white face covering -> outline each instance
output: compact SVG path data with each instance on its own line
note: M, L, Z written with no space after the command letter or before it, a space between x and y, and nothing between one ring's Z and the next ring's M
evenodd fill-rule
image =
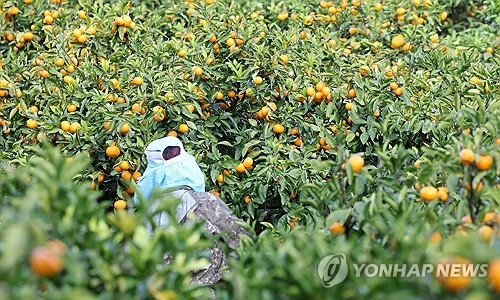
M182 142L176 137L169 136L164 138L159 139L152 142L146 147L145 153L147 157L148 163L150 162L155 164L159 164L163 165L178 160L186 154ZM180 148L180 152L179 156L173 158L167 161L163 157L163 152L166 147L171 147L175 146Z

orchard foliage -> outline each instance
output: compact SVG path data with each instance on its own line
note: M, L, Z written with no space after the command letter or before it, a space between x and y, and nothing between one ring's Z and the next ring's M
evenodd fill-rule
M217 0L193 1L2 1L0 20L0 161L2 165L0 229L0 274L10 274L14 277L0 277L0 290L14 297L37 292L26 286L4 287L3 283L35 281L26 264L22 270L14 269L14 263L26 262L29 250L50 238L63 241L68 249L64 253L65 271L47 283L49 291L74 292L78 289L95 296L106 291L106 296L166 299L207 296L209 291L188 286L190 271L199 264L195 249L203 249L207 241L189 241L188 235L199 235L199 227L176 227L159 232L155 241L144 241L146 210L131 217L120 208L133 206L131 199L146 162L143 150L150 141L168 135L178 136L206 174L206 185L261 234L255 241L246 240L226 279L226 289L217 290L219 297L252 298L327 298L336 293L344 298L375 297L389 293L419 297L456 295L447 286L428 279L398 279L398 283L350 277L338 291L323 289L314 267L324 255L345 251L353 262L436 262L442 255L465 257L475 263L488 263L498 256L500 111L499 4L495 1L439 1L435 0L367 1L239 1ZM457 296L478 295L488 297L487 279L464 283ZM166 250L187 256L185 269L170 265L154 270ZM22 233L21 241L13 245L3 237ZM119 220L130 222L135 229L124 230ZM152 258L136 256L147 248ZM95 254L84 250L98 244ZM124 256L114 256L118 246ZM58 156L49 144L58 145ZM174 242L176 233L186 237ZM438 241L429 247L429 239Z

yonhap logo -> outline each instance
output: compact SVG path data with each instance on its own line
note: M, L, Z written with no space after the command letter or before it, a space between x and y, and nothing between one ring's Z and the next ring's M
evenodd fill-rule
M318 274L322 281L323 286L326 288L330 288L342 282L346 279L348 273L348 269L346 260L346 256L342 253L338 253L336 254L327 256L323 258L320 262L318 266Z

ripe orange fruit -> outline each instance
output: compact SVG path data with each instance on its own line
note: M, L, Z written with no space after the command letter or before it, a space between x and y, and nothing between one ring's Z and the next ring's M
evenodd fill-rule
M285 129L283 125L279 124L275 124L272 129L274 133L279 134L283 133Z
M464 274L464 268L459 268L460 272L459 276L455 276L454 272L450 272L450 274L436 274L436 280L445 287L448 291L453 292L458 292L467 289L471 284L473 278L467 274ZM438 264L447 265L453 264L468 265L472 263L471 261L465 258L459 257L451 257L449 258L445 258L439 261ZM447 270L447 267L442 268ZM434 268L437 270L438 268Z
M74 83L74 78L72 76L66 75L68 76L64 76L63 81L68 84L70 84Z
M490 221L496 222L497 220L497 216L496 212L487 212L484 216L482 220L483 223L486 223ZM500 222L500 219L499 220Z
M500 293L500 258L497 258L489 262L487 273L487 280L491 287L496 293Z
M356 90L354 89L350 89L348 92L349 97L353 98L356 97Z
M169 132L168 132L167 136L171 136L176 137L178 136L177 132L174 130Z
M416 160L414 164L414 167L417 169L420 167L421 161L422 160Z
M112 146L107 147L106 151L106 155L109 157L114 158L118 157L120 154L120 150L117 146L113 145L110 145Z
M33 129L38 127L38 123L37 121L33 119L30 119L26 121L26 123L27 127Z
M99 174L97 178L97 180L99 183L103 181L104 179L104 175L103 174Z
M187 133L189 131L189 127L185 124L180 124L178 127L179 132L183 133Z
M80 10L79 12L78 10L77 16L78 14L78 18L83 19L87 18L86 17L86 12L82 10Z
M243 163L239 163L241 164L238 164L235 168L236 171L241 174L242 173L245 171L245 165Z
M493 163L493 159L492 156L488 155L479 155L479 156L475 164L478 169L481 170L487 170L491 167Z
M136 181L138 181L142 176L141 172L137 171L135 171L132 176L132 178Z
M263 81L262 77L258 76L255 76L253 80L254 84L258 85L262 83Z
M303 140L300 136L299 138L295 139L293 143L294 143L294 145L298 147L302 146L303 142Z
M224 178L223 174L219 174L217 177L217 179L216 179L218 183L222 183L224 182Z
M448 195L449 191L448 188L444 187L439 187L437 190L438 196L442 202L446 202L447 201L449 196Z
M353 106L353 104L349 102L350 103L346 103L345 108L348 110L352 110Z
M141 85L144 81L145 80L141 77L134 77L130 83L133 85Z
M356 173L360 171L364 165L364 159L359 155L355 155L357 154L353 155L348 159L348 163L351 167L354 173Z
M247 157L243 162L244 167L248 169L252 167L253 163L253 159L251 157Z
M466 149L461 150L459 154L459 157L463 165L468 165L472 164L475 160L475 153L470 149L466 148Z
M119 165L122 170L129 170L131 166L130 165L128 161L121 161Z
M405 42L404 39L403 35L399 34L398 35L392 38L391 43L391 48L395 49L400 47L404 45Z
M126 201L120 199L120 200L115 201L113 205L115 209L125 209L127 205Z
M58 66L64 66L65 62L64 62L63 58L57 58L54 62L55 65Z
M33 249L30 254L29 261L31 270L37 275L43 277L49 278L54 276L61 272L64 268L64 263L61 257L61 253L55 247L41 246Z
M111 125L111 121L106 121L103 126L105 130L109 130Z
M76 111L77 110L77 106L73 104L68 104L67 109L67 111L71 113Z
M75 132L80 130L81 127L79 123L77 122L73 122L70 126L70 128L69 128L72 133L76 133Z
M333 234L340 235L344 233L345 231L345 227L339 222L334 222L329 228L330 233Z
M465 215L467 216L462 217L461 222L463 223L467 223L471 224L472 223L472 219L470 215Z
M121 178L128 181L129 180L132 178L132 174L128 171L123 171L121 175Z
M195 109L195 106L191 104L189 104L185 106L191 113L193 113Z
M438 190L435 188L431 186L424 186L426 187L422 187L420 191L420 197L422 200L429 201L435 200L438 196Z
M129 123L123 123L119 130L120 133L124 134L129 132L130 128L128 124Z
M433 232L429 238L430 243L436 244L440 242L441 242L442 238L439 232Z
M483 241L483 242L488 243L489 243L490 240L492 235L493 235L493 228L489 226L485 225L484 225L479 228L478 233L480 234Z
M399 87L395 89L394 92L397 96L401 96L403 93L403 89Z
M70 129L70 122L66 121L62 121L60 125L61 129L65 132L68 132Z

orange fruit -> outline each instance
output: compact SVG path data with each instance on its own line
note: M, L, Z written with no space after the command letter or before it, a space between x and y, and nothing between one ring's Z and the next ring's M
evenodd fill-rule
M245 165L243 163L239 163L241 164L238 164L235 168L236 171L241 174L242 173L245 171Z
M400 47L404 45L405 42L404 39L403 35L399 34L398 35L392 38L391 43L391 48L395 49Z
M416 160L414 164L414 167L417 169L420 167L421 161L422 160Z
M178 127L179 132L183 133L187 133L189 131L189 127L185 124L180 124Z
M293 143L294 143L294 145L298 147L302 146L303 142L303 139L299 137L300 138L295 139Z
M110 121L106 121L103 126L105 130L109 130L110 128L111 122Z
M173 131L168 132L167 136L171 136L176 137L178 136L177 132L173 130Z
M70 128L69 128L72 133L76 133L75 132L80 130L80 128L81 128L79 123L77 122L73 122L70 126Z
M99 174L97 178L97 180L99 183L103 181L104 181L104 175L103 174Z
M279 124L275 124L272 129L274 133L279 134L283 133L285 129L283 125Z
M262 77L258 76L255 76L253 80L254 84L258 85L262 83L263 81Z
M60 127L64 132L68 132L70 129L70 122L66 121L62 121L60 125Z
M487 212L484 216L482 220L483 223L486 223L490 221L496 222L497 217L495 212Z
M64 66L65 62L64 62L63 58L57 58L56 60L55 58L54 64L57 66Z
M115 209L125 209L127 205L126 201L120 199L120 200L115 201L113 205Z
M124 134L129 132L130 128L128 124L129 123L123 123L119 130L120 133Z
M78 14L78 18L83 19L87 18L86 17L86 12L82 10L80 10L79 12L78 10L77 16Z
M223 99L224 95L222 92L218 91L215 96L216 99L219 100Z
M352 110L353 106L353 104L349 102L350 103L346 103L345 108L348 110Z
M493 228L489 226L485 225L484 225L479 228L478 232L481 236L482 239L485 243L489 243L490 240L492 235L493 235Z
M128 171L123 171L121 175L121 178L128 181L129 180L132 178L132 174Z
M38 123L37 121L33 119L30 119L26 121L26 123L27 127L33 129L38 127Z
M489 262L488 266L487 275L487 280L491 287L493 291L497 292L495 293L500 293L500 258L497 258Z
M136 181L138 181L142 176L141 172L137 171L136 171L132 174L132 178Z
M422 200L429 201L435 200L438 196L438 190L435 188L431 186L424 186L426 187L422 187L420 191L420 197Z
M448 188L444 187L439 187L437 190L438 196L442 202L446 202L447 201L449 196L448 195L449 191Z
M461 150L459 154L459 157L463 165L468 165L472 164L475 160L475 153L470 149L466 148L466 149Z
M131 166L130 165L128 161L121 161L119 165L119 167L123 170L129 170Z
M465 215L467 216L462 217L461 222L463 223L467 223L471 224L472 223L472 219L470 215Z
M68 84L70 84L74 83L74 78L72 76L66 75L68 76L64 76L63 81Z
M251 157L247 157L243 162L244 167L247 168L247 169L252 167L253 163L253 159Z
M29 261L30 267L33 272L34 273L39 276L48 278L56 275L61 272L64 268L64 262L61 257L61 253L53 247L37 247L32 250L30 254Z
M355 155L357 154L353 155L348 159L348 163L351 167L354 173L356 173L360 171L363 167L364 165L364 159L359 155Z
M439 232L433 232L429 238L430 243L436 244L440 242L441 242L442 238Z
M479 156L476 162L475 163L476 167L480 170L487 170L491 167L493 163L493 159L492 156L488 155L479 155Z
M348 92L349 97L353 98L356 97L356 90L354 89L350 89Z
M195 67L193 73L194 71L195 76L199 77L200 76L203 74L203 69L200 67Z
M109 157L114 158L118 157L120 154L120 150L117 146L113 145L110 145L112 146L107 147L106 151L106 155Z
M71 113L76 111L77 110L77 106L73 104L68 104L67 109L67 111Z
M328 228L331 234L340 235L344 233L345 231L345 227L339 222L335 222Z
M459 268L460 272L457 277L454 271L447 274L436 274L436 280L442 285L450 292L458 292L467 289L471 284L473 278L464 273L464 268ZM453 257L449 258L444 258L437 263L446 266L452 264L468 265L472 262L465 258L459 257ZM449 266L447 267L436 267L435 270L441 269L453 269Z
M191 104L189 104L185 106L191 113L193 113L195 109L195 106Z
M217 177L217 179L216 179L218 183L222 183L224 182L224 178L223 174L219 174Z
M142 85L142 84L144 81L145 80L141 77L134 77L131 81L130 83L133 85Z

